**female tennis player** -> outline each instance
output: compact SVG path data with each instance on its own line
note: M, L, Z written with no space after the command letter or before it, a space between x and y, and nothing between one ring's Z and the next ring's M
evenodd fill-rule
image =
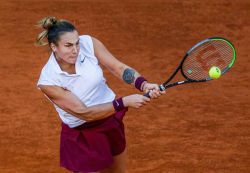
M151 99L139 94L135 94L118 98L108 86L104 77L103 72L99 64L103 65L107 68L116 76L125 82L134 86L141 91L145 93L150 92L151 98L157 98L165 92L159 91L157 84L150 83L134 69L116 59L105 47L100 41L95 38L88 35L79 36L75 27L69 22L65 20L59 20L54 17L47 17L39 21L39 26L45 30L37 36L37 44L42 45L48 44L52 51L48 61L42 69L37 85L38 87L53 104L59 115L62 121L62 125L60 147L60 165L73 172L90 173L94 172L101 173L125 173L125 147L126 143L124 131L124 125L122 120L128 107L139 108L148 103Z

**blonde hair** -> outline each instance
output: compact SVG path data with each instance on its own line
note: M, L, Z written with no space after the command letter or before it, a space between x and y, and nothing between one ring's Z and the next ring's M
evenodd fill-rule
M50 28L54 26L53 25L57 23L59 21L54 17L46 17L42 19L43 20L38 21L37 26L44 29L44 31L39 34L36 40L36 44L41 46L46 45L49 43L47 42L42 41L46 38L48 38L48 33Z
M60 35L61 35L66 32L71 32L77 29L69 22L65 20L59 20L55 17L46 17L39 21L38 22L37 26L44 29L38 36L36 40L36 45L42 46L45 45L52 43L57 44L57 42L59 39ZM44 39L48 40L45 43Z

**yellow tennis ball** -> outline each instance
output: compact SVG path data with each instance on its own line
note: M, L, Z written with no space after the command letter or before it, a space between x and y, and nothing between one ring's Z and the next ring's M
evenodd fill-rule
M213 79L218 79L221 75L221 71L219 67L214 66L210 68L209 72L209 76Z

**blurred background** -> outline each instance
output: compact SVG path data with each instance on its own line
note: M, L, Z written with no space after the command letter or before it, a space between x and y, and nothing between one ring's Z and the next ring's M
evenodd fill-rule
M187 50L203 39L214 36L219 36L227 38L235 45L237 53L236 63L229 73L217 80L211 82L194 85L187 85L169 89L165 95L139 110L130 109L124 120L126 128L127 144L127 173L198 173L202 172L245 173L250 172L250 136L249 81L250 75L248 71L250 63L249 57L250 5L250 0L213 0L207 1L189 0L48 0L0 0L0 91L1 95L0 104L0 173L65 173L69 171L59 167L59 152L60 120L52 105L36 87L41 69L47 61L51 50L47 47L38 47L34 45L37 36L42 30L35 26L37 22L44 17L51 16L71 21L78 29L80 35L90 35L102 41L113 55L123 62L137 70L151 82L161 83L168 77L177 66ZM115 77L104 68L105 76L110 87L120 96L139 92Z

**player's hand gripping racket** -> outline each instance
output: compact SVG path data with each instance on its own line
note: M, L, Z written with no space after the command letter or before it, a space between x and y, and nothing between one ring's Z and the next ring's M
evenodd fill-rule
M224 75L233 65L235 61L236 57L236 52L234 47L232 43L224 38L218 37L212 37L214 38L209 38L202 41L192 47L186 54L178 67L166 82L160 85L160 91L163 91L171 87L184 84L191 83L200 82L204 82L212 80L213 78L209 76L209 70L214 66L218 67L221 71L221 75ZM169 83L176 75L179 70L185 79L186 80L170 83ZM149 92L144 95L150 98Z

